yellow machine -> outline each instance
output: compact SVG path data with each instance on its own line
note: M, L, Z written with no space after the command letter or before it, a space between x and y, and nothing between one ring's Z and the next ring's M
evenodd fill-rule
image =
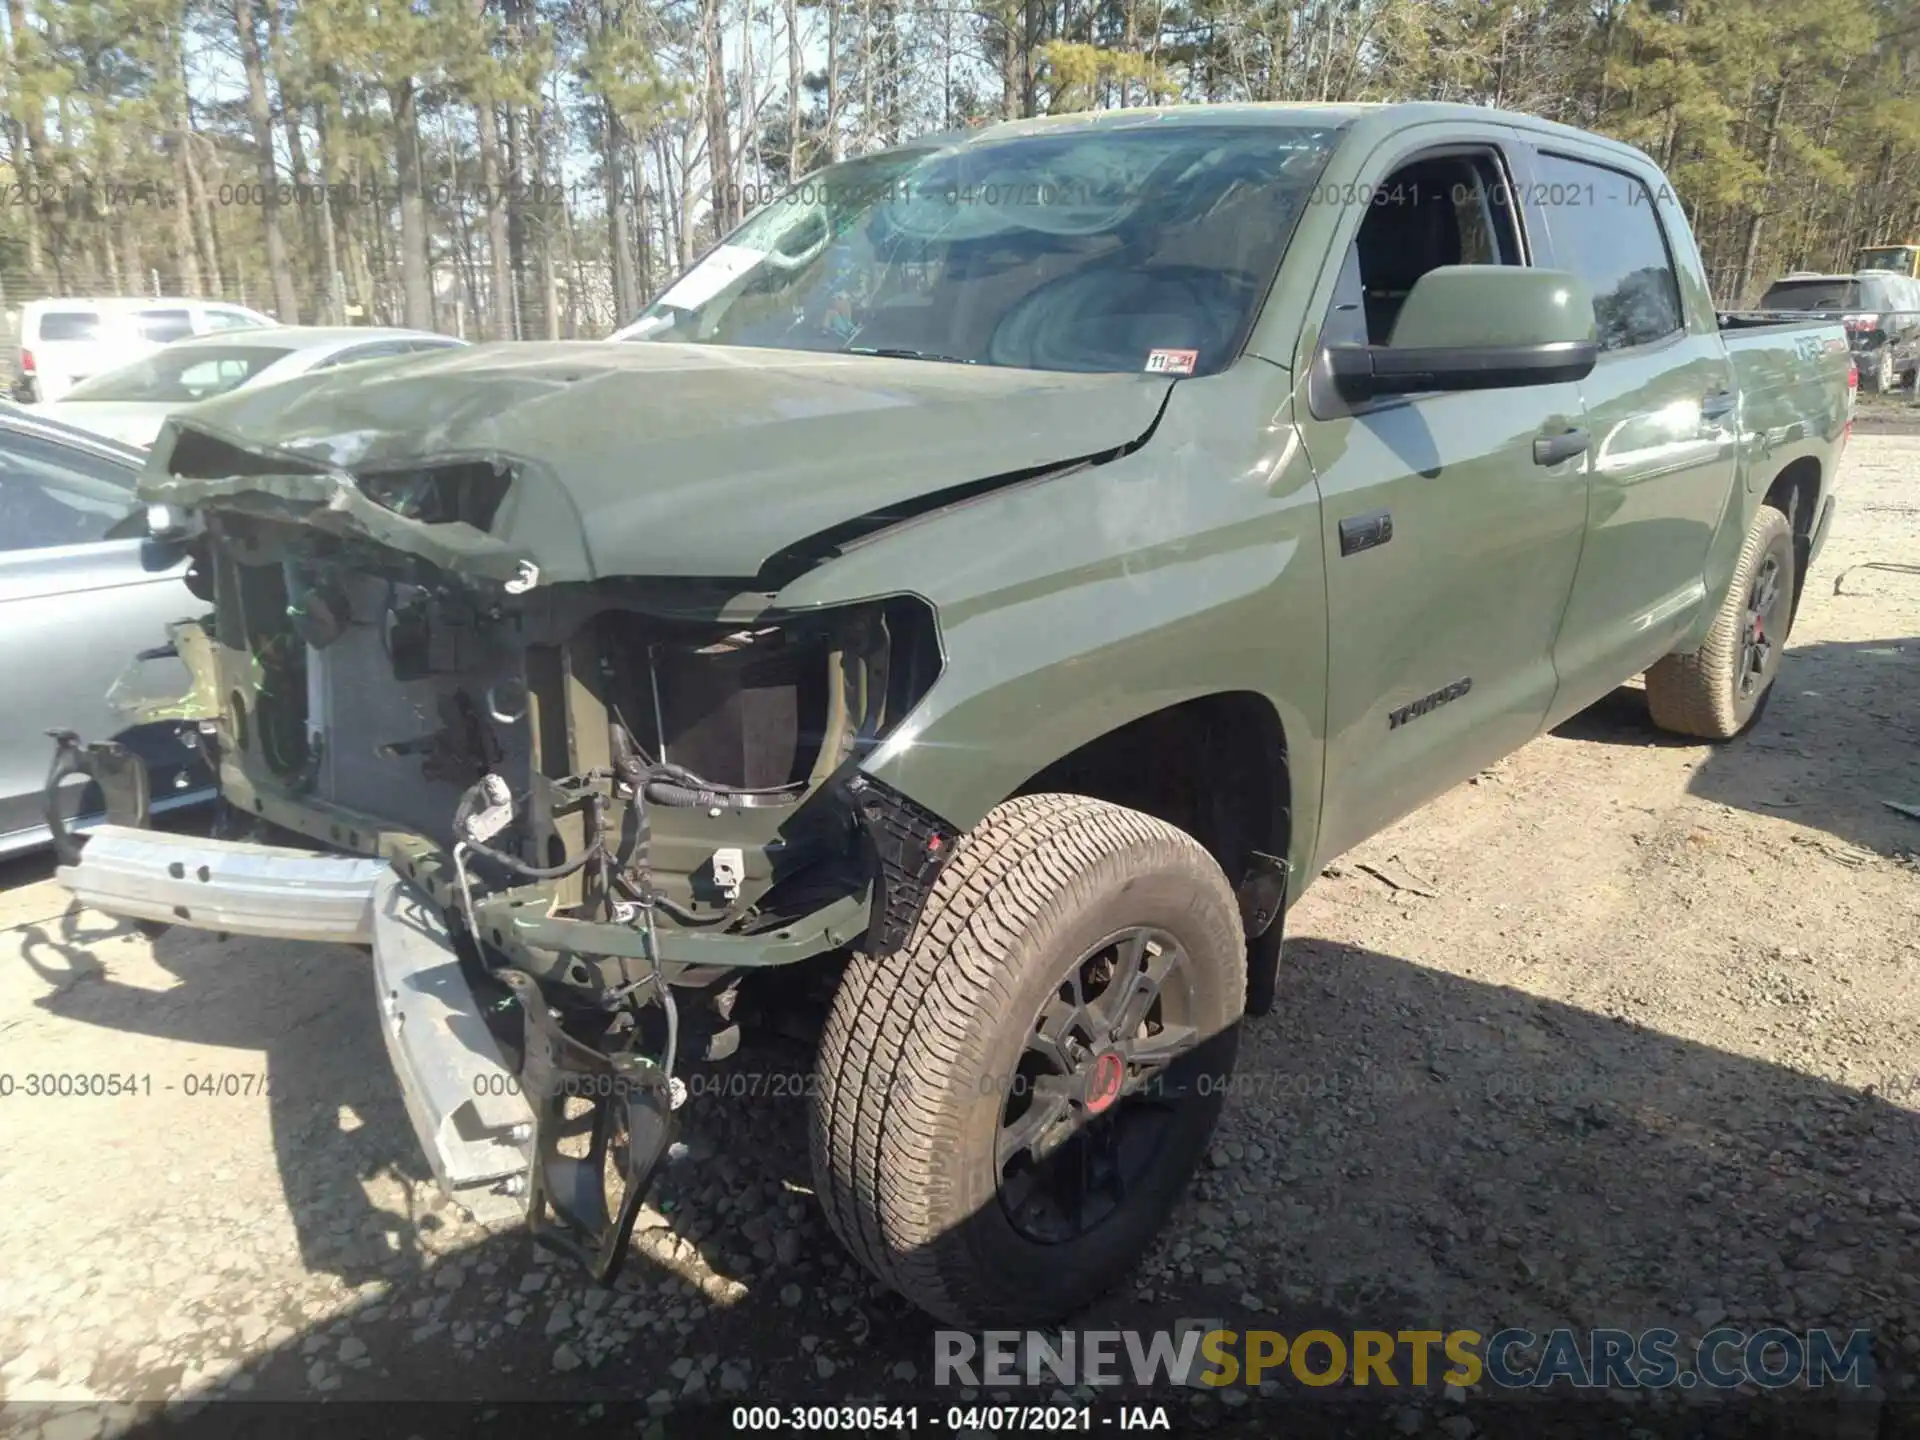
M1874 246L1861 249L1856 256L1856 271L1875 270L1890 270L1907 277L1920 277L1920 244Z

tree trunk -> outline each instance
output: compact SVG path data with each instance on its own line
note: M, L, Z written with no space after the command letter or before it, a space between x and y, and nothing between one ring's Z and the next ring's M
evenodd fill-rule
M626 159L628 164L634 212L631 238L635 253L638 308L643 311L650 302L653 294L652 220L651 190L645 170L645 145L641 142L630 142Z
M191 123L187 113L185 91L164 85L171 133L168 137L172 175L171 212L174 267L180 294L191 297L202 296L202 275L194 226L193 201L187 173L186 158L191 139ZM173 52L178 53L180 36L170 32L168 42ZM31 231L32 211L28 209L25 214Z
M862 0L861 11L860 63L859 68L861 84L859 139L864 150L875 132L874 119L875 104L874 93L874 75L875 67L873 37L874 25L872 0Z
M1037 73L1035 44L1041 21L1038 0L1024 0L1024 23L1020 40L1022 75L1022 116L1031 117L1037 114Z
M537 265L540 290L537 306L546 338L559 339L559 328L556 267L555 205L559 205L561 222L570 221L570 204L561 179L565 170L555 155L556 130L562 149L565 143L563 116L556 76L546 97L534 116L534 162L536 183L541 196L538 208ZM527 327L523 311L523 329Z
M253 0L233 0L233 14L248 94L247 110L256 152L257 177L263 192L261 207L267 261L278 320L287 325L299 324L298 302L280 219L277 168L275 164L270 106Z
M38 195L40 186L39 157L45 153L45 133L25 95L16 94L13 103L16 113L13 142L19 179L29 196ZM24 76L28 62L29 36L24 0L6 0L9 29L9 54L12 74ZM40 206L35 202L23 207L26 236L26 262L29 274L37 280L44 264L40 224Z
M486 227L492 297L489 311L491 338L502 340L517 338L506 199L503 193L499 125L493 97L483 91L473 97L482 198L486 211ZM477 28L485 30L489 0L473 0L473 13Z
M196 239L203 268L215 293L224 296L224 268L212 199L203 180L195 150L198 137L189 129L183 151L190 199L196 222Z
M514 291L514 302L524 315L524 308L531 295L531 279L529 271L528 189L525 183L526 119L520 106L511 104L506 107L506 179L510 194L507 214L508 260Z
M1743 256L1735 292L1735 303L1742 303L1753 280L1779 144L1779 133L1788 92L1788 79L1783 75L1778 84L1768 118L1763 162L1761 191L1750 212Z
M336 225L332 204L329 126L326 104L315 104L314 109L316 148L314 162L318 188L317 198L324 270L322 293L326 298L324 310L327 319L334 324L343 324L346 320Z
M497 117L492 101L483 96L474 104L482 197L486 212L486 227L492 297L490 311L492 337L499 340L516 339L507 212L502 182L502 170Z
M433 296L429 252L428 222L423 191L422 165L416 108L417 90L411 75L387 86L394 130L399 194L403 323L412 329L434 328Z
M571 210L568 205L564 217L564 243L569 275L567 313L567 332L570 339L580 339L580 309L585 290L585 278L579 261Z
M701 27L706 72L705 89L705 120L707 132L709 169L713 190L713 206L719 233L728 233L738 222L739 193L735 183L720 15L721 0L701 0Z
M1003 44L1000 54L1001 118L1011 120L1020 117L1023 88L1020 45L1016 17L1022 13L1022 0L1003 0L996 15L1003 30Z
M194 111L183 49L179 61L181 106L183 119L182 152L188 191L188 200L194 220L196 249L206 281L215 296L224 296L222 260L212 205L203 182L195 148L200 139L194 128Z
M549 206L546 197L532 197L526 183L528 134L532 113L539 107L508 103L505 108L505 180L508 191L506 215L506 249L511 276L514 323L524 334L533 296L533 277L530 271L529 203L537 206L544 216ZM524 0L504 0L507 44L512 47L520 43L524 12Z
M674 185L670 153L664 132L656 131L651 138L654 160L662 182L659 193L660 251L669 280L677 278L685 267L678 240L679 231L680 195Z
M839 44L839 11L841 0L826 0L828 12L828 30L826 51L827 111L826 117L828 156L830 162L838 162L842 157L840 135Z
M304 269L310 274L319 261L320 243L316 209L311 203L311 178L300 121L299 83L291 80L276 6L270 3L266 9L268 60L280 95L282 127L288 146L292 178L296 186L296 207L304 249Z
M688 153L691 142L691 134L684 134L678 166L679 206L677 237L679 256L679 267L682 272L691 267L696 250L695 239L695 208L693 192L693 156Z
M755 0L743 0L744 14L742 33L741 99L743 116L742 146L737 156L738 179L743 188L753 185L758 177L759 146L757 84L753 38ZM740 217L744 219L745 207L744 196L740 205Z
M623 325L636 316L639 308L629 216L622 192L622 179L625 169L623 157L623 126L609 103L603 106L603 171L608 222L615 326Z
M790 185L799 179L802 162L802 145L801 92L803 71L800 38L798 28L798 8L796 0L785 0L784 14L787 38L788 64L787 90L788 104L788 131L787 180ZM641 235L645 236L645 225L641 224Z
M192 204L186 166L187 134L177 130L172 137L174 184L172 211L173 243L175 266L181 293L191 298L203 295L201 272L194 228Z

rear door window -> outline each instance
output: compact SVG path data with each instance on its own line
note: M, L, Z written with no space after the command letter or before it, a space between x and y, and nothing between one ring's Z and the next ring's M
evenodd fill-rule
M185 309L156 309L138 312L136 316L136 333L141 340L159 343L167 343L193 334L191 313Z
M1601 350L1610 351L1654 343L1682 330L1683 310L1674 265L1651 191L1640 178L1612 168L1542 151L1536 159L1544 189L1556 196L1548 221L1562 263L1581 277L1591 289Z
M97 311L48 311L41 315L37 339L42 342L86 342L100 339L101 321Z

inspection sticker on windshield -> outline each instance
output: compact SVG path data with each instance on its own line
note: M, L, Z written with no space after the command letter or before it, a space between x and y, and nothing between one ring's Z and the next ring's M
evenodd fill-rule
M1149 352L1145 367L1145 372L1181 375L1192 374L1197 366L1199 351L1190 349L1154 349Z

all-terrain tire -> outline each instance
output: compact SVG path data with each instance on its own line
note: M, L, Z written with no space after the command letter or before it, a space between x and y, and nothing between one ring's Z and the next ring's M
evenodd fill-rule
M1646 693L1651 718L1660 729L1711 740L1731 739L1746 729L1761 715L1778 673L1791 622L1796 557L1793 533L1788 517L1773 506L1762 506L1753 521L1709 636L1696 653L1665 656L1646 672ZM1778 564L1777 583L1786 594L1784 617L1771 637L1769 665L1750 692L1743 694L1740 687L1749 607L1756 581L1770 561Z
M1039 1325L1058 1319L1125 1278L1162 1224L1205 1149L1227 1089L1245 998L1245 941L1235 897L1217 863L1192 836L1145 814L1076 795L1043 793L1005 801L963 838L941 874L909 942L891 957L855 956L844 974L821 1041L811 1115L812 1164L818 1195L835 1234L875 1276L936 1317L955 1325ZM1001 1199L996 1147L1006 1089L1037 1022L1081 957L1107 937L1136 926L1173 936L1191 969L1181 993L1202 1042L1183 1063L1206 1079L1190 1088L1145 1174L1102 1224L1061 1243L1040 1243L1016 1227Z

